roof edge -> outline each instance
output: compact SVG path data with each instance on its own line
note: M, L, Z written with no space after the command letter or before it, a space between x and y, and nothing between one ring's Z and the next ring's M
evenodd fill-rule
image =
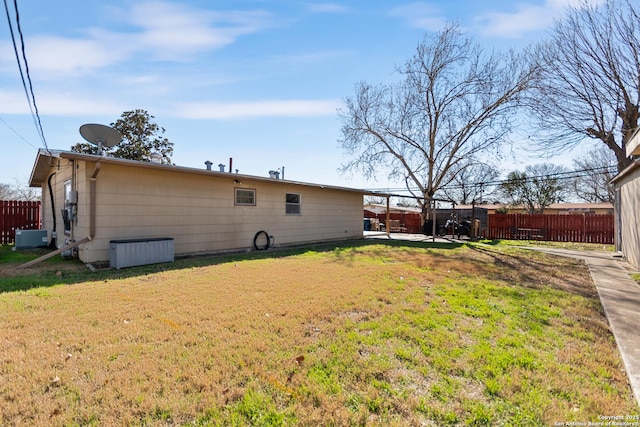
M35 187L39 186L44 180L41 172L38 182L34 182L37 172L43 168L49 168L48 159L46 165L43 158L61 158L75 160L81 160L91 162L98 162L116 164L133 167L172 170L173 172L220 177L234 177L253 181L304 186L316 188L344 191L366 194L367 190L355 188L279 179L254 175L240 174L216 171L198 168L163 164L104 156L68 151L40 149L30 178L30 186Z
M631 164L620 172L613 178L609 181L613 184L615 184L640 167L640 160L634 160Z

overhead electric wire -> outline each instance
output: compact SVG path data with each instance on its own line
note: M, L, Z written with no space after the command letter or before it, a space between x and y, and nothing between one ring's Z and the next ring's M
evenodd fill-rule
M20 134L12 127L1 117L0 116L0 121L16 135L21 139L27 144L32 147L36 149L38 149L38 147L37 147Z
M20 23L20 17L18 9L17 0L13 1L14 5L16 25L20 38L21 45L22 59L25 69L23 73L22 65L16 42L7 0L4 0L4 4L15 55L25 93L29 107L36 129L43 144L46 150L49 151L38 110L36 100L30 75L26 55L24 39ZM26 82L25 80L26 73ZM27 87L28 80L28 89Z
M583 169L579 170L553 173L548 175L530 176L525 176L525 181L529 182L535 179L552 179L554 178L562 180L579 178L589 176L595 174L603 174L607 172L615 171L616 166L614 165L600 167ZM501 179L499 180L485 181L466 184L446 185L437 190L452 190L466 188L474 186L497 186L510 181L509 179ZM410 188L404 187L397 187L379 188L366 188L365 190L373 192L405 192L419 191L419 188L415 187Z

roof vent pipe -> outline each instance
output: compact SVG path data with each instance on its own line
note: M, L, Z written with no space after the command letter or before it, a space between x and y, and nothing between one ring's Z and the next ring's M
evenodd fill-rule
M217 166L219 167L219 171L221 172L225 172L225 165L221 163Z
M206 162L205 160L206 170L211 171L212 169L212 167L213 163L211 161L207 160Z
M275 179L280 179L280 173L279 171L275 171Z
M269 177L273 179L277 178L276 177L276 174L277 172L273 170L270 170L269 173Z
M161 164L162 162L162 156L160 153L154 152L151 155L151 161L152 163Z

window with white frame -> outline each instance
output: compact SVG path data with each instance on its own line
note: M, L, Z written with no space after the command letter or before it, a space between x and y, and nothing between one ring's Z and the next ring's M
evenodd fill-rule
M256 206L256 189L235 188L235 196L234 201L236 206Z
M297 193L286 193L286 214L297 215L301 214L301 195Z

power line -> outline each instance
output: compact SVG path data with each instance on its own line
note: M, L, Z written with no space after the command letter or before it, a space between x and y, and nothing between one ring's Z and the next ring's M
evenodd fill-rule
M8 5L6 0L4 1L5 10L16 59L19 70L22 83L32 117L38 133L46 150L49 150L44 133L37 106L36 100L30 75L26 55L24 39L20 23L20 17L18 9L17 0L13 1L15 13L16 27L19 34L21 45L22 59L25 69L23 73L22 64L16 42ZM28 89L27 86L27 80L28 82Z
M536 179L557 179L561 180L581 178L583 177L608 173L615 172L617 166L613 165L608 166L592 168L563 172L557 172L552 174L535 176L525 176L525 181L529 182ZM438 191L461 189L477 186L490 187L500 185L510 181L509 179L502 179L498 180L476 182L465 184L448 185L439 188ZM415 187L410 188L404 187L396 187L392 188L366 188L365 190L373 192L403 192L419 191L419 188Z
M21 139L27 144L32 147L37 149L38 147L35 146L20 134L3 119L0 116L0 121L16 135Z

